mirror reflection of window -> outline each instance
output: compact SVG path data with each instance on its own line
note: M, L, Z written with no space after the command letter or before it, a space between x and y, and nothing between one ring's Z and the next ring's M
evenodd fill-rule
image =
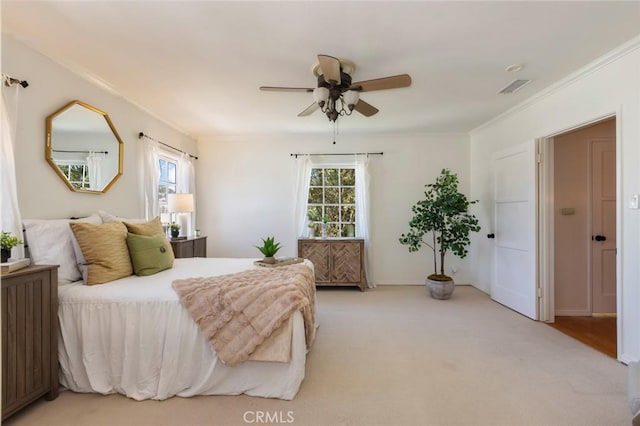
M79 101L73 101L47 118L47 160L70 188L75 191L100 193L106 191L122 173L122 143L107 114L97 109Z

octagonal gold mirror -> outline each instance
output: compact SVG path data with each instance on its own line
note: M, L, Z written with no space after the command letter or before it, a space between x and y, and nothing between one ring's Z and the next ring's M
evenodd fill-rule
M107 113L78 100L74 100L46 118L46 142L45 155L47 161L58 175L72 191L97 194L105 193L122 174L123 166L123 143Z

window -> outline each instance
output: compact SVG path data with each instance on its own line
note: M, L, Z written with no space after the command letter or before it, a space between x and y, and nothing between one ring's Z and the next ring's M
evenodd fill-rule
M58 162L58 166L60 170L74 188L79 189L89 189L90 187L89 176L88 171L88 167L86 162Z
M328 220L327 229L327 237L353 237L355 226L355 167L330 168L325 167L323 168L312 168L309 190L307 215L310 223L321 224L325 216Z
M159 212L162 218L167 218L167 222L169 217L168 206L168 200L167 195L176 193L177 179L177 160L162 156L160 156L159 161L160 171L160 175L158 191L158 198Z

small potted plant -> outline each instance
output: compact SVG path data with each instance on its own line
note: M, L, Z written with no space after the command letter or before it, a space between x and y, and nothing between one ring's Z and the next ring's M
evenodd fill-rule
M316 223L314 222L308 222L307 226L309 230L309 235L308 233L309 238L313 238L315 237L316 229Z
M12 233L10 232L1 231L0 244L1 263L6 263L11 256L11 252L12 248L18 245L24 243L17 237L12 235Z
M426 185L427 189L424 194L424 199L417 202L412 208L414 215L409 223L410 231L406 234L402 234L399 240L401 244L407 245L410 252L417 252L423 244L433 250L433 259L434 273L427 277L426 284L432 297L436 299L447 299L451 297L455 284L452 278L445 274L444 260L448 250L463 259L467 254L467 247L470 243L469 234L480 230L477 218L468 212L469 205L478 201L468 201L466 196L458 191L458 182L457 175L453 174L447 169L443 169L435 183ZM426 241L422 238L431 232L431 241Z
M325 214L322 218L322 227L321 231L322 235L322 238L326 238L327 236L327 227L329 220L330 222L330 218L329 216Z
M343 227L344 235L346 237L352 238L355 237L355 229L354 216L354 212L352 209L349 213L347 220L347 224L346 222Z
M170 227L171 238L176 238L179 236L180 228L181 230L181 225L175 222L171 222Z
M262 246L256 246L264 256L263 262L269 264L275 264L276 262L275 254L278 252L281 247L279 242L275 242L275 237L267 237L266 239L262 239L263 243Z

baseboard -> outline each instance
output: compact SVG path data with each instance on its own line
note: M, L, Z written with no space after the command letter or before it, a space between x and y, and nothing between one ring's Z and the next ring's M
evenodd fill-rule
M619 361L621 362L628 365L631 362L639 362L640 360L627 354L622 354L621 356L620 354Z
M405 285L410 286L425 286L425 282L414 282L416 281L403 282L395 281L397 282L389 283L376 283L376 286L403 286ZM465 283L457 283L454 285L459 286L471 286L471 284Z
M591 317L592 313L588 310L556 310L555 315L556 316L587 316Z

